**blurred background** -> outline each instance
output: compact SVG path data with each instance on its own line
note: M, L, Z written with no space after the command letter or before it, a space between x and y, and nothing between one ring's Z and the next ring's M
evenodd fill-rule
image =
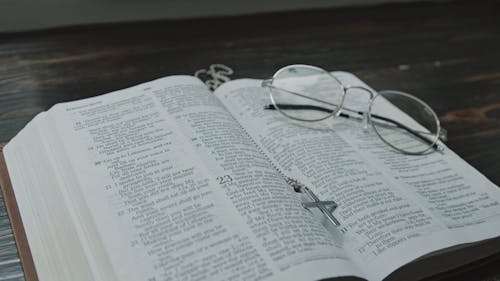
M0 0L0 32L8 32L95 23L104 23L157 20L240 15L281 11L292 11L297 10L352 6L362 6L396 2L412 2L416 0L276 0L272 1L262 0L215 0L211 1L197 0L70 0Z

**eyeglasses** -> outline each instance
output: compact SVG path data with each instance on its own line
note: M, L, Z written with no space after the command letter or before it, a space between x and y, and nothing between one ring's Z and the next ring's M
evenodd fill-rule
M331 117L342 117L362 121L366 129L369 123L383 142L400 152L413 155L420 155L443 149L438 143L439 139L446 141L446 131L441 127L437 115L426 103L414 96L400 91L385 90L376 92L369 88L362 86L352 86L344 84L339 78L327 71L318 67L306 65L289 65L278 70L271 79L262 82L263 87L269 88L271 103L265 109L275 109L290 119L306 122L314 122L324 120ZM347 95L359 103L366 103L368 110L357 110L358 106L348 108L344 106Z

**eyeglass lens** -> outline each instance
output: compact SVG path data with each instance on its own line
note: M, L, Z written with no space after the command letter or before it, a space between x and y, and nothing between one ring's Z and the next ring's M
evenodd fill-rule
M322 69L310 66L294 65L282 69L276 73L272 80L271 93L271 97L275 107L288 117L298 120L307 121L315 121L327 118L336 112L343 101L344 95L343 87L339 81Z
M382 140L396 149L409 154L419 154L427 152L438 139L439 123L437 117L430 107L416 98L408 94L396 91L380 91L378 95L373 100L371 104L370 111L371 119L373 127Z

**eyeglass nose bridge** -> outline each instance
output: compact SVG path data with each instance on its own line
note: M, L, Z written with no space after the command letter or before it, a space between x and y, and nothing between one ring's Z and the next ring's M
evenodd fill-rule
M364 92L368 93L370 97L369 98L370 103L376 95L377 93L373 90L367 87L362 86L358 86L346 85L344 86L345 92L346 97L347 95L351 89L358 89L363 91Z
M362 86L357 86L345 85L344 88L346 98L350 90L354 89L358 89L361 90L365 93L369 94L369 100L367 104L367 109L371 103L376 94L378 94L369 88ZM369 117L368 110L365 110L361 113L363 114L362 121L362 126L363 130L368 130L369 128L369 123L370 119Z

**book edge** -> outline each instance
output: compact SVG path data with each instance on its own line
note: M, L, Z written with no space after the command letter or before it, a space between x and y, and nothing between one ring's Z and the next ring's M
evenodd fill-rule
M29 246L27 238L22 221L17 203L4 157L3 150L6 144L0 144L0 187L5 203L7 213L11 223L18 252L26 281L38 281L38 277L36 271Z

